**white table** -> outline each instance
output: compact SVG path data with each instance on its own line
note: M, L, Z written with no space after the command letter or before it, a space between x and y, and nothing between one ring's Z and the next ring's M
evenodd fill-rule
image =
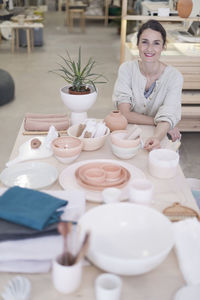
M177 258L173 250L172 250L166 260L158 267L154 270L144 275L127 277L122 277L123 283L122 295L121 300L162 300L172 300L175 293L180 287L184 285L184 281L178 266ZM135 157L126 161L134 165L142 170L149 179L153 182L155 189L155 193L153 207L161 211L164 207L168 206L172 203L177 201L199 211L186 180L180 167L179 166L176 178L164 180L154 178L149 174L147 164L148 154L145 150L141 150ZM53 287L50 274L24 275L31 280L32 286L32 291L31 300L41 299L56 300L64 300L68 299L73 300L78 299L87 300L91 300L95 299L94 290L94 283L96 276L102 272L104 272L93 266L85 266L83 272L83 279L80 289L68 296L60 294ZM94 158L95 159L101 158L116 159L111 152L108 138L104 147L97 151L91 152L82 152L77 161ZM19 146L33 136L22 136L23 128L21 127L20 131L15 143L10 159L16 158ZM0 293L3 287L15 274L3 273L0 276ZM60 163L53 157L43 160L56 166L60 173L67 166ZM152 133L154 127L148 126L141 126L143 130L143 139ZM62 189L57 182L48 189ZM87 209L100 204L88 203ZM166 139L162 142L163 146L170 146Z

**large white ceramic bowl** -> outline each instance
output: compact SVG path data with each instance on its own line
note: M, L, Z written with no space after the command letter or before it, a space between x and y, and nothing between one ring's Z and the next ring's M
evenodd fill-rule
M175 176L176 174L179 161L179 154L172 150L166 149L154 149L156 150L152 150L149 154L148 161L149 170L151 174L152 175L159 178L171 178Z
M155 268L165 259L172 248L174 243L173 237L172 224L164 215L152 208L130 203L114 203L99 206L92 209L82 216L79 222L82 236L87 230L91 231L91 241L87 256L95 265L105 271L121 275L136 275L145 273Z
M82 138L78 137L83 143L83 150L88 151L93 151L98 149L102 147L104 144L108 135L110 134L110 131L108 127L107 126L107 130L105 135L93 138ZM77 135L79 127L80 124L75 124L68 128L67 132L69 136L73 137L77 137Z

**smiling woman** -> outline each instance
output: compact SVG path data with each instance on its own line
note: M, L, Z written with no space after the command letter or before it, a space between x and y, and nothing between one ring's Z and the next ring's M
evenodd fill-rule
M157 20L150 20L141 26L138 32L137 39L137 44L139 52L140 60L124 62L120 67L117 80L115 84L113 95L113 100L121 112L127 119L129 123L151 125L155 125L155 131L153 136L148 138L145 144L145 149L150 150L160 147L160 142L167 133L171 133L173 142L181 136L177 128L174 128L181 118L181 94L183 82L182 74L172 66L167 65L160 61L161 52L166 48L166 32L162 25Z

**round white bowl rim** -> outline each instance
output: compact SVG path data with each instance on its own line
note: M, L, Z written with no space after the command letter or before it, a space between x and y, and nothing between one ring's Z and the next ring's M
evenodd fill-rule
M70 130L73 128L79 128L77 127L81 124L75 124L71 126L67 129L67 132L69 135L70 136L78 139L82 141L87 141L99 139L104 138L110 134L110 129L106 126L107 129L105 134L102 136L91 138L75 137L77 136L72 135L72 133L70 133Z
M81 224L82 220L92 213L97 210L107 210L111 209L112 210L117 209L121 210L121 208L126 207L130 210L130 209L134 209L139 212L144 211L148 211L153 214L159 216L169 227L169 231L171 231L171 237L169 242L169 246L164 248L157 253L154 254L146 257L140 258L122 258L114 256L114 254L110 255L103 252L99 252L98 250L94 249L90 250L95 252L95 254L98 254L102 256L109 257L112 259L121 260L121 261L126 260L133 263L142 262L150 260L154 260L152 259L157 258L160 256L162 256L170 251L174 244L173 230L172 226L172 222L164 215L160 212L155 209L148 206L138 205L134 203L124 203L118 202L120 203L108 203L108 204L92 208L92 209L87 212L80 218L79 223Z
M87 96L92 94L96 94L98 93L98 89L96 87L96 91L92 85L88 85L89 87L90 89L91 87L91 93L81 95L81 98L82 97L86 97L84 96L88 97ZM66 85L60 88L60 93L62 93L66 94L66 91L64 91L64 89L67 90L68 92L69 87L73 86L71 85ZM73 97L74 96L80 96L80 95L68 94Z

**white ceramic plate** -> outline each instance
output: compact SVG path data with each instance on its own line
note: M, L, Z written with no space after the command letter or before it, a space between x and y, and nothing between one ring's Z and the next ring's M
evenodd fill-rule
M11 187L12 186L18 186L28 188L38 189L43 188L50 185L55 182L58 177L58 172L56 168L47 163L41 162L24 162L26 163L22 163L14 165L4 169L0 175L0 179L4 185Z
M174 300L199 300L200 298L200 285L196 285L192 286L192 285L190 286L185 286L180 289L179 289L174 298Z
M81 166L88 163L92 163L101 162L117 164L125 168L130 172L131 176L129 182L122 190L120 201L126 200L128 197L128 192L130 183L133 179L138 178L145 178L145 174L139 169L134 166L134 165L124 162L115 160L107 159L99 159L95 160L88 160L75 163L69 166L63 170L59 177L59 182L63 189L67 189L71 187L78 189L83 189L77 182L75 176L75 171ZM102 194L101 191L94 191L85 189L86 195L86 200L96 202L103 202Z
M53 151L52 150L47 148L45 143L46 137L36 136L35 136L21 145L19 149L19 153L17 157L6 164L7 167L11 166L13 164L24 161L29 160L35 159L39 159L49 157L53 155ZM41 143L40 147L35 149L32 149L31 146L31 141L34 139L39 139Z

